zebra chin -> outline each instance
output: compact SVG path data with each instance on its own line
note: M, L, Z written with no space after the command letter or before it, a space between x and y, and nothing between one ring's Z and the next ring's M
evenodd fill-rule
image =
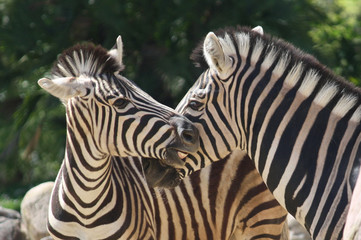
M153 188L155 187L166 188L173 188L179 185L182 179L179 173L175 168L162 163L162 162L157 159L143 158L142 157L142 161L145 178L147 182L148 185Z

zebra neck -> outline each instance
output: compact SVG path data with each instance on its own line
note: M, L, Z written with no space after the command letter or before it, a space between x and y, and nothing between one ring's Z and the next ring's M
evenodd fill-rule
M75 130L68 126L67 131L66 154L66 160L73 166L77 166L84 169L78 169L82 171L89 171L85 176L92 176L96 177L103 174L106 169L109 168L111 163L109 155L102 152L97 145L93 136L82 129L79 132L76 128Z
M142 239L142 234L147 234L154 235L153 222L153 203L149 189L143 186L147 186L143 175L140 170L141 164L133 159L122 159L113 157L108 160L109 166L105 171L106 166L102 171L104 173L96 176L88 169L75 165L83 162L79 159L75 159L75 154L67 147L66 152L66 156L56 181L51 199L51 211L49 211L49 221L48 226L50 230L55 236L57 232L65 235L74 236L74 229L77 229L76 236L80 239L117 239L123 236L134 236L135 239ZM100 173L100 169L94 171ZM60 236L59 239L66 239Z
M76 194L77 198L82 199L82 201L89 203L95 201L101 197L101 190L105 189L110 187L110 177L112 166L111 156L107 156L100 158L100 154L96 152L92 149L87 147L88 144L84 142L75 142L73 137L69 137L67 143L64 162L63 165L63 179L64 185L73 188L71 189L66 188L63 190L67 190Z
M333 84L320 85L318 80L319 76L310 70L303 73L301 67L296 66L287 74L275 74L272 68L263 71L261 66L254 66L240 75L240 89L238 99L240 99L240 128L244 131L242 135L245 139L245 148L268 187L282 205L316 236L321 236L325 234L332 234L332 229L338 229L342 228L348 203L352 194L353 184L351 175L361 156L359 151L361 139L360 114L361 108L354 97L345 95ZM322 229L322 223L327 219L331 219L333 225L328 229ZM330 210L321 212L326 208Z

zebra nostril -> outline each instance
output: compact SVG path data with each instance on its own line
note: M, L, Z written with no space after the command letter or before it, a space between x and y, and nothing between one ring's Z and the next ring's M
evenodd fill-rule
M189 147L192 146L192 150L194 148L195 150L198 146L199 140L199 135L198 130L194 127L193 126L189 129L183 129L183 130L180 135L181 138L183 143L189 146Z
M184 142L189 143L194 143L194 134L188 131L183 131L182 134L182 136L181 136Z
M199 146L199 134L198 130L189 120L184 117L180 116L172 116L170 120L171 123L175 128L179 138L180 142L183 146L177 146L178 150L186 152L192 152L196 150Z

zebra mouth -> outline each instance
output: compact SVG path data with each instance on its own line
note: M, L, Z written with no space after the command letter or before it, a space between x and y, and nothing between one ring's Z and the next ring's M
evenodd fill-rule
M142 162L145 178L147 182L150 187L173 188L177 186L181 183L183 177L178 169L184 167L185 163L185 159L188 155L188 153L184 151L179 150L179 148L171 147L166 150L164 154L163 159L142 158Z
M150 187L173 188L179 185L182 179L179 173L176 169L165 164L157 159L143 158L142 159L142 163L145 177L147 182Z
M175 168L181 168L185 165L185 161L184 160L188 155L188 153L172 148L169 148L165 153L165 157L162 159L161 160L162 163L168 166Z

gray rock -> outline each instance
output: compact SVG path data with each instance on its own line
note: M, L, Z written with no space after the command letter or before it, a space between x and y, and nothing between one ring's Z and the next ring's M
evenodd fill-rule
M46 227L48 208L51 192L55 182L45 182L29 190L26 194L21 204L21 212L23 225L26 230L28 239L33 240L38 240L49 236L49 234Z
M21 230L21 223L20 214L16 211L13 210L0 207L0 240L24 240L26 239L24 234Z
M21 218L20 213L16 211L11 209L7 209L0 206L0 216L2 217L14 219L19 219Z
M294 219L294 217L289 214L288 214L287 218L289 230L289 239L292 240L312 240L311 236L310 235L304 227Z

